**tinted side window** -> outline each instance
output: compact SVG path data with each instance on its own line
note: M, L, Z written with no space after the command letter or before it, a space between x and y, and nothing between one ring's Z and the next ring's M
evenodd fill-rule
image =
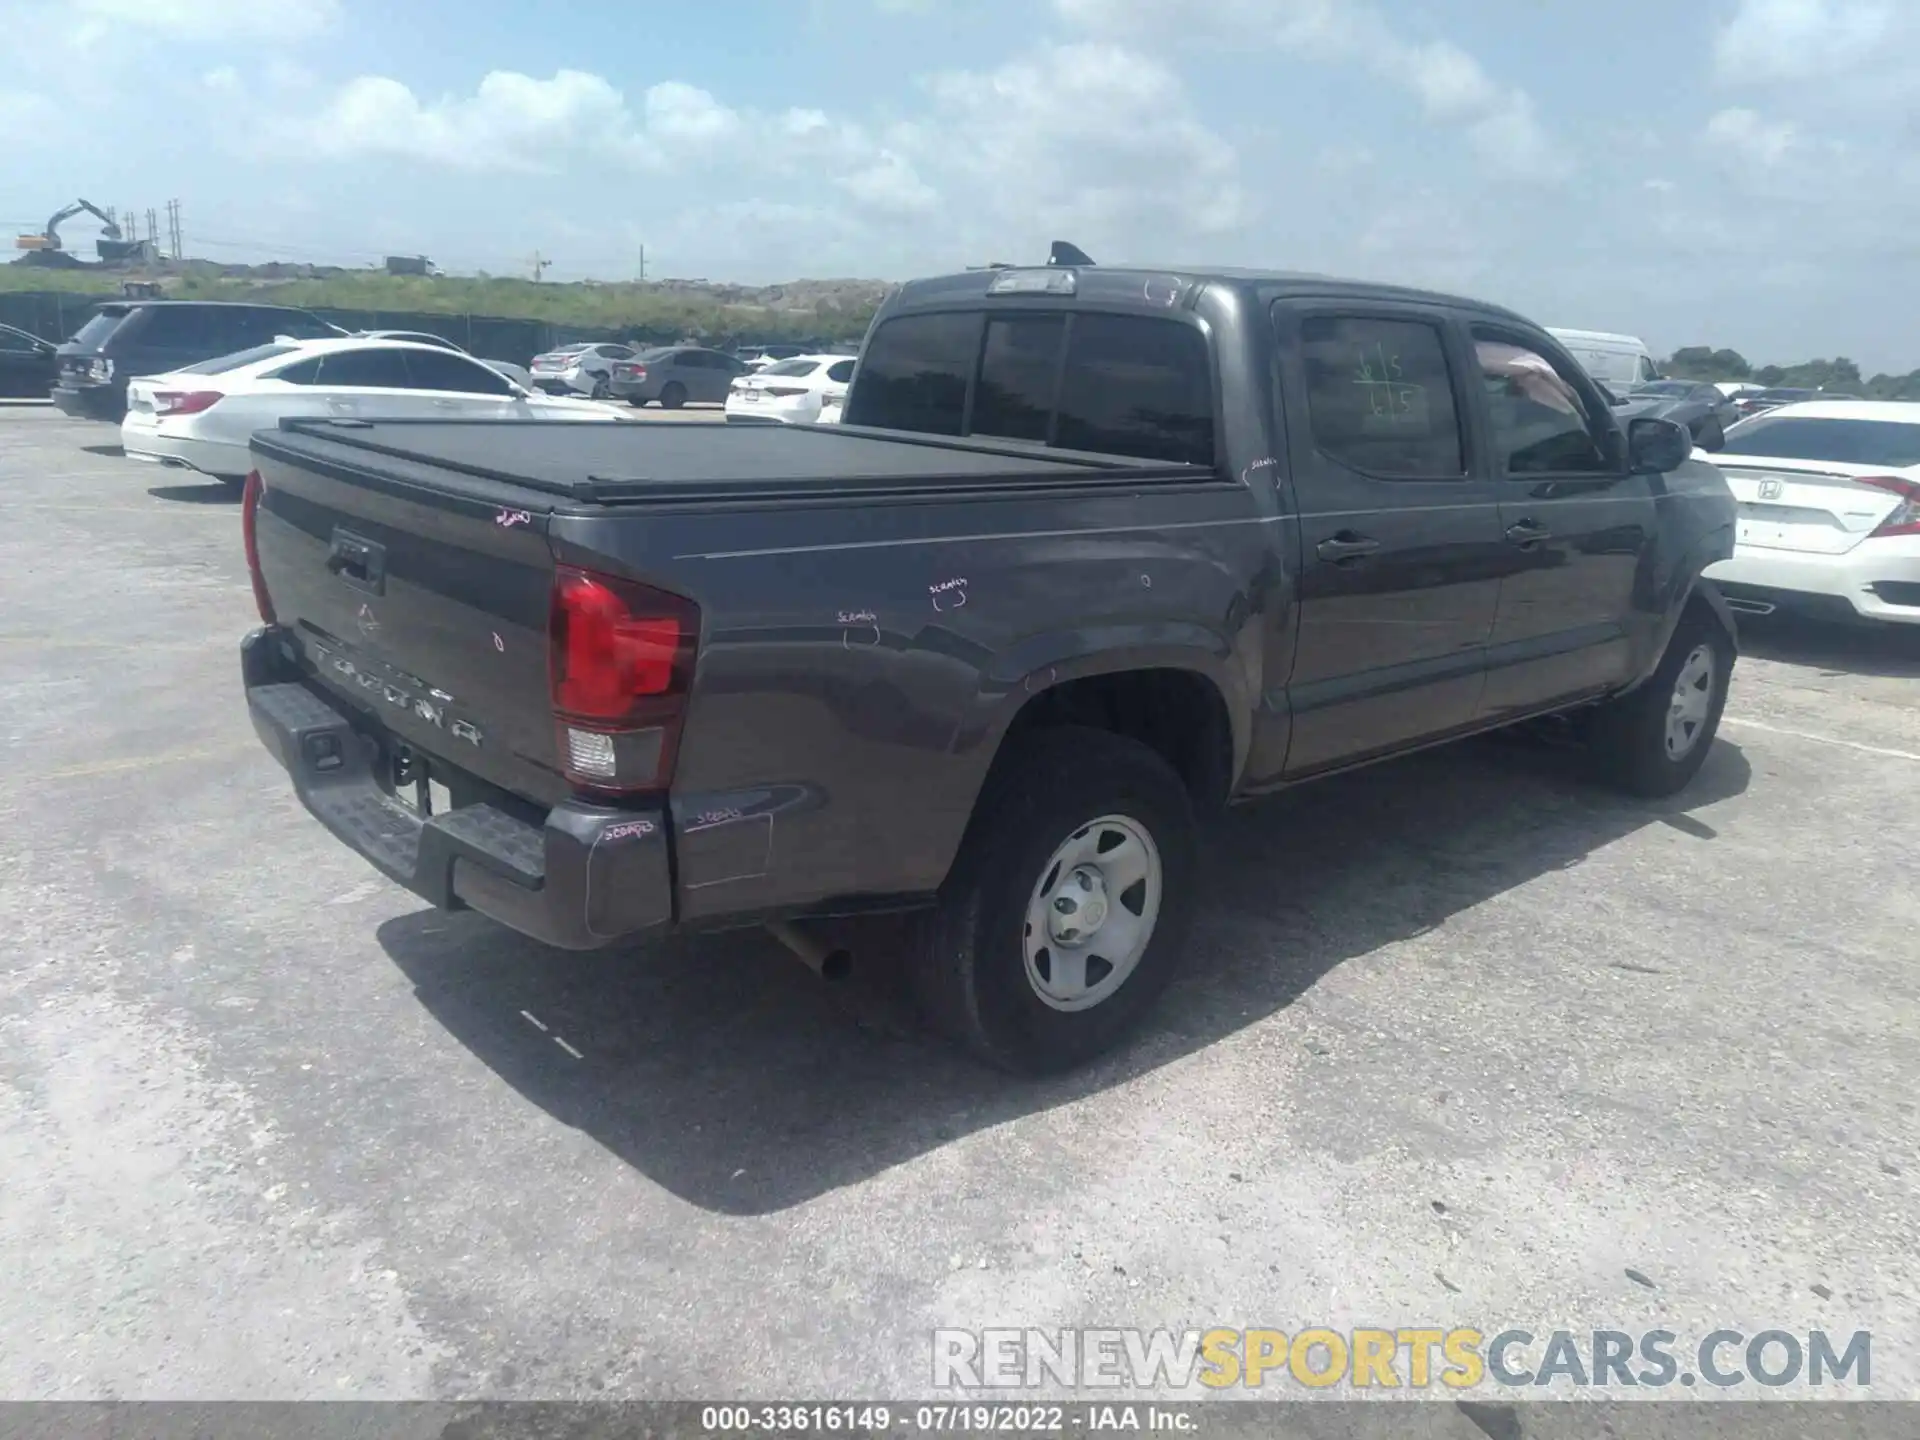
M971 424L971 433L1041 442L1048 439L1066 320L1060 316L1017 316L988 319Z
M1211 466L1214 456L1212 385L1207 343L1198 330L1174 320L1088 314L1075 317L1061 385L1053 443L1060 447Z
M1579 391L1543 356L1527 346L1475 329L1476 345L1495 445L1504 457L1508 475L1560 472L1604 472L1610 468L1595 436Z
M149 309L137 331L129 327L129 340L139 345L170 349L204 349L217 344L217 336L209 322L209 311L200 307L173 307L159 306ZM229 348L243 348L239 343Z
M404 354L404 362L414 388L429 390L504 396L511 393L511 387L497 372L449 352L423 349Z
M39 349L30 336L0 326L0 350L12 353L31 353Z
M830 366L827 373L827 378L834 383L845 384L851 380L856 363L850 359L837 362Z
M904 316L884 323L876 332L862 362L860 376L851 393L846 419L851 424L951 435L962 433L969 380L976 360L984 316L977 312Z
M1372 476L1406 479L1456 479L1464 473L1463 446L1452 381L1440 330L1426 322L1357 317L1309 316L1301 324L1310 427L1316 449L1327 457Z
M322 385L353 388L417 388L411 380L403 353L396 350L366 349L339 352L322 356L318 383Z
M320 358L313 358L289 365L271 373L263 378L276 379L290 384L311 385L318 384L322 362Z
M282 335L297 339L339 338L340 331L317 317L302 311L263 311L265 322L263 328L269 338Z

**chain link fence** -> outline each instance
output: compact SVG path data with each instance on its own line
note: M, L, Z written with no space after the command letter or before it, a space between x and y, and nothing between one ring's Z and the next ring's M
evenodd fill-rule
M475 356L526 365L534 355L564 344L582 342L620 342L641 345L674 344L690 338L679 330L633 326L610 328L583 327L522 318L464 314L333 309L324 307L300 307L348 331L383 329L420 331L449 339ZM72 335L100 303L128 303L120 297L52 292L0 292L0 321L57 343ZM708 334L697 342L721 348L762 338L746 334L732 336ZM794 343L825 350L838 342L823 337L811 337Z

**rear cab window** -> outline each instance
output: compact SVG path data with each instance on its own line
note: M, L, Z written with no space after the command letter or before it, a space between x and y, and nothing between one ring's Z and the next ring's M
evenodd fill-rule
M1729 432L1719 454L1904 468L1920 465L1920 422L1912 422L1788 415L1759 416Z
M133 312L130 306L103 306L85 321L68 342L83 347L97 348L125 322Z
M863 353L845 417L847 423L954 436L972 434L1151 460L1210 466L1215 458L1213 379L1209 345L1199 329L1180 320L1092 311L965 311L902 315L880 325Z

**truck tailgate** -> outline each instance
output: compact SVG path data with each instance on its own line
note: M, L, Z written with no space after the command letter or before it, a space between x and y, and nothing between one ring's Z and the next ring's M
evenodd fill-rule
M308 676L412 748L523 797L551 803L566 794L549 697L547 630L555 563L547 542L548 513L520 496L492 495L478 482L471 493L442 486L411 486L255 447L263 489L254 525L260 568L277 621L297 635Z

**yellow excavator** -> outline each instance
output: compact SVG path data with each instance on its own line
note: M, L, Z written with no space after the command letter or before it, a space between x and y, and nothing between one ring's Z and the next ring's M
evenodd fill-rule
M61 223L83 212L91 213L103 223L97 246L101 260L125 259L133 249L138 248L137 243L126 241L120 228L110 214L85 199L79 199L57 211L48 221L40 233L18 235L14 244L18 250L48 254L60 254L65 252L57 229Z

